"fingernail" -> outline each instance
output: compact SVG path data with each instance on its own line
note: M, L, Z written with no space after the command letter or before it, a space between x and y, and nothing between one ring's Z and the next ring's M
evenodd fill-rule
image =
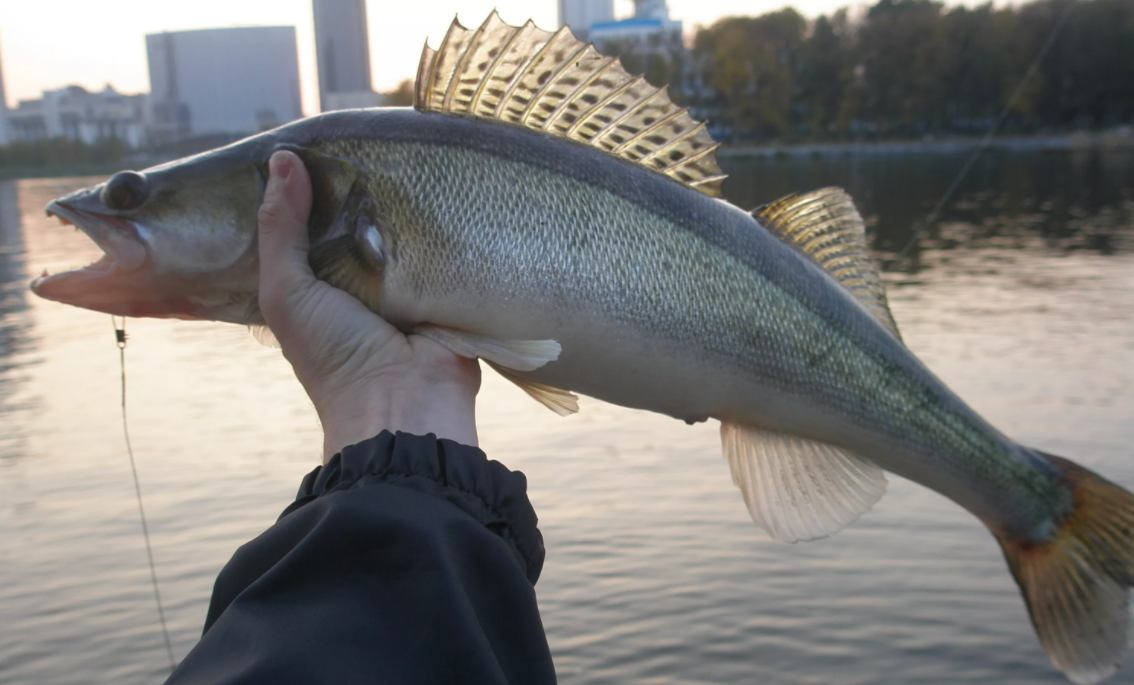
M270 176L271 180L281 183L286 183L292 171L291 155L283 152L276 152L271 157L269 163Z

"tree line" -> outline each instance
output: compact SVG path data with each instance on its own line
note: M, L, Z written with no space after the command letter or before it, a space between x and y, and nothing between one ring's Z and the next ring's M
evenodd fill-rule
M698 31L690 49L666 55L638 53L633 45L612 45L630 70L644 73L655 85L668 84L675 99L691 107L718 138L739 142L916 138L939 134L978 135L987 131L1023 79L1062 18L1066 23L1009 111L1003 130L1018 134L1037 134L1112 127L1134 121L1134 0L1040 0L1015 6L947 7L933 0L882 0L856 19L846 9L808 21L791 7L754 17L726 17Z

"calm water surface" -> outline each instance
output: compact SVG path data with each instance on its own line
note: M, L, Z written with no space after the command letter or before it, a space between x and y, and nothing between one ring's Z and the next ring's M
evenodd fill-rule
M490 456L526 473L549 551L537 592L561 683L697 684L1061 683L1039 647L996 544L975 519L932 492L891 475L889 494L856 524L830 540L790 546L773 543L751 523L719 452L716 422L696 426L583 398L581 414L562 420L488 372L479 407L483 446ZM1134 489L1134 157L1000 155L982 161L940 223L926 237L911 269L889 276L894 313L910 348L978 411L1020 442L1075 459ZM117 354L108 317L39 300L26 290L32 276L85 263L99 254L86 238L42 216L47 200L97 178L0 182L0 683L159 683L166 670L120 422ZM321 442L314 412L278 352L260 347L241 328L214 324L131 320L127 354L131 427L176 656L180 659L197 641L213 579L235 548L270 525L318 458ZM778 161L734 165L726 190L736 203L749 207L794 191L838 183L855 194L881 257L898 250L947 185L964 159L908 157ZM1134 681L1134 667L1126 666L1115 682Z

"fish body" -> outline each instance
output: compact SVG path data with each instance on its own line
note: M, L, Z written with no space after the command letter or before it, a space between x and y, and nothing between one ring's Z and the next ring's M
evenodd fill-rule
M322 151L328 155L365 158L372 180L369 195L390 212L398 258L388 263L378 313L407 331L427 322L503 339L556 339L564 350L557 361L524 375L542 383L684 420L723 419L838 445L874 459L882 467L946 494L991 524L1024 536L1067 510L1057 472L989 426L950 391L825 272L760 226L750 214L610 155L509 126L404 110L326 115L299 126L343 131L345 140Z
M306 119L199 156L138 172L122 172L107 182L53 202L47 211L82 227L108 254L89 268L39 279L31 286L40 296L119 315L196 318L258 325L256 218L272 153L288 149L301 156L313 179L310 262L317 276L349 292L402 331L426 334L461 355L481 357L551 409L571 411L571 391L689 421L721 420L724 454L753 519L777 539L792 541L828 536L866 511L885 489L884 468L940 492L982 519L1000 543L1049 657L1075 683L1095 683L1113 674L1126 641L1128 588L1134 581L1134 496L1071 462L1019 445L988 424L928 371L901 342L864 244L860 218L842 192L822 191L747 212L700 191L718 180L684 113L659 105L657 90L633 93L639 82L613 73L610 61L559 34L507 26L491 18L473 37L452 28L440 52L425 51L416 109L342 111ZM610 95L591 97L593 112L630 92L636 99L596 125L570 107L605 79ZM562 60L554 70L511 110L507 98L542 58ZM662 108L621 138L608 139L621 121L653 106ZM479 77L457 78L463 67L478 64L478 51L495 56ZM500 64L512 69L508 88L487 88ZM570 75L573 90L566 96L551 86ZM497 39L512 52L488 51L484 41Z

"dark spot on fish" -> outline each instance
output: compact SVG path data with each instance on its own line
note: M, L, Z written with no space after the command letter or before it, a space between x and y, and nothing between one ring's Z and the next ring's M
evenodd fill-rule
M550 77L552 72L548 70L541 73L537 81L538 85L542 86Z
M669 153L668 157L671 161L675 162L683 158L684 154L678 150L674 150Z
M580 99L587 104L594 105L599 100L596 96L590 93L582 95Z

